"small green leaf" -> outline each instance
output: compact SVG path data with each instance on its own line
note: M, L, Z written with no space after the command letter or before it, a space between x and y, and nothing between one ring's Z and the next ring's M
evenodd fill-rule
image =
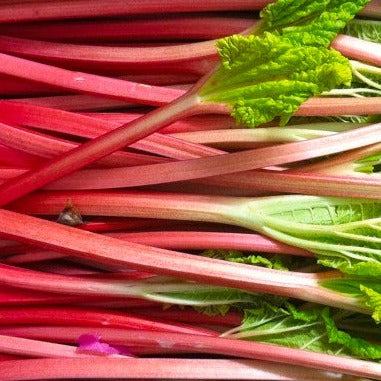
M296 46L291 42L281 36L266 32L262 37L252 36L246 37L237 35L220 40L217 44L222 60L222 66L205 84L199 93L203 102L217 102L232 105L232 115L238 123L253 127L270 121L279 116L281 125L285 125L301 104L310 97L339 86L351 84L352 73L349 61L336 51L314 46Z
M252 224L252 228L282 242L309 250L315 254L320 264L338 269L349 274L365 277L381 277L381 202L375 200L289 195L291 196L277 196L260 199L253 202L248 202L244 225Z
M337 327L343 320L343 325L350 323L351 331L364 331L364 322L368 325L370 330L374 330L374 322L361 319L348 319L348 313L337 313L332 316L332 310L327 307L315 305L307 305L308 309L299 307L287 302L282 308L272 306L264 302L259 308L246 310L242 324L224 334L224 336L251 340L276 344L296 348L306 349L333 354L351 355L359 358L377 360L381 359L381 346L360 338L354 337L348 332Z
M371 343L365 340L358 338L351 337L348 333L338 329L334 320L330 315L328 309L324 309L321 315L324 321L329 340L329 344L330 343L341 345L347 349L351 354L357 357L366 359L379 360L381 357L381 346L377 344Z
M266 257L260 255L256 255L244 253L240 251L234 250L207 250L202 253L202 255L207 257L221 259L226 260L231 262L242 263L260 266L272 269L283 270L288 270L288 266L290 263L289 257L282 257L278 255L270 255Z
M297 44L327 46L346 25L370 0L354 0L350 1L336 0L279 0L270 4L261 12L261 16L263 23L262 30L277 31Z
M361 39L378 43L381 43L381 22L378 20L355 19L349 22L344 30L344 33Z
M375 321L379 323L381 322L381 293L378 292L369 287L361 286L360 290L361 290L365 298L365 302L368 307L372 309L373 313L372 316Z

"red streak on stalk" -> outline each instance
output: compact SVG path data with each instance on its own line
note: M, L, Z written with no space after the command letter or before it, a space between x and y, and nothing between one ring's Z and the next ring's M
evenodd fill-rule
M12 355L4 354L0 354L0 361L14 360L18 360L22 358L21 356Z
M53 322L57 325L74 325L88 327L108 327L155 331L175 332L199 336L206 335L210 335L214 337L217 335L214 331L185 324L176 323L169 321L165 323L157 319L151 319L146 317L124 312L111 311L103 309L85 308L67 306L63 307L47 306L45 307L4 307L0 308L0 325L28 325L32 324L43 325Z
M161 228L175 226L179 223L176 221L163 220L159 219L158 220L148 219L101 219L103 220L86 221L85 224L78 226L79 229L85 230L93 232L108 232L122 230L135 230L144 229Z

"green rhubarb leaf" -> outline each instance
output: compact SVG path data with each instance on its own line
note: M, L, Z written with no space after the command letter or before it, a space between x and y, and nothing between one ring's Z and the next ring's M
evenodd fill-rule
M322 265L333 267L350 274L367 277L380 277L381 270L381 202L372 200L309 196L277 196L262 199L248 203L248 214L245 219L254 229L285 243L306 249L316 254L319 261Z
M331 49L327 49L329 44L345 26L370 0L361 0L344 1L338 0L308 1L304 0L280 0L268 5L261 13L262 20L259 27L254 30L255 35L247 36L235 35L219 40L217 46L222 62L221 67L203 87L199 93L203 102L220 102L231 106L233 116L239 124L254 127L280 117L280 125L285 125L301 104L308 98L351 83L352 74L349 62L338 53Z
M216 102L228 104L232 107L232 116L241 124L254 127L279 117L281 125L285 125L303 101L313 96L337 87L351 84L352 73L349 61L338 52L321 47L309 46L296 46L288 40L278 35L266 32L262 37L254 36L245 37L237 35L221 40L217 43L222 61L222 66L200 90L199 94L203 102Z
M354 338L348 333L344 331L338 329L334 320L330 315L328 309L323 309L321 316L322 316L328 336L329 343L343 346L351 355L361 358L366 359L377 360L381 359L381 345L371 343L367 341L360 338Z
M369 174L373 174L381 172L381 153L376 153L363 158L359 159L354 162L354 171Z
M295 348L306 349L322 352L337 352L342 348L330 348L328 342L324 326L321 321L318 321L316 313L312 311L308 312L297 311L296 307L291 310L290 305L280 308L264 302L259 308L245 310L244 318L242 324L238 327L226 332L224 336L263 342Z
M344 30L344 33L354 37L360 38L361 39L378 43L381 43L381 22L377 20L355 19L357 20L353 20L347 24Z
M200 287L194 287L192 290L191 284L188 290L180 291L154 292L145 292L143 296L149 299L165 303L196 306L202 307L211 306L219 306L238 303L249 303L255 300L258 294L246 292L231 288L206 286L202 288Z
M380 323L381 321L381 293L376 291L373 289L368 287L362 286L361 285L361 290L365 298L365 303L368 307L372 309L373 313L372 312L372 317L376 322Z
M202 253L202 255L207 257L226 260L231 262L248 264L255 265L272 269L283 270L288 270L289 260L290 257L283 257L278 255L274 255L266 257L260 255L248 254L240 251L234 250L215 250L207 250Z
M286 303L283 307L274 307L267 303L263 303L259 308L246 310L241 325L225 333L224 336L251 340L275 344L290 347L336 354L351 355L359 358L376 360L381 359L381 346L361 338L354 337L347 331L337 328L343 320L344 324L350 322L351 331L364 330L364 319L356 319L348 320L348 313L335 313L333 316L331 308L314 305L310 305L308 309L298 307L290 303ZM370 329L374 331L374 323L366 321Z
M278 0L264 8L261 13L261 17L263 21L260 30L269 31L276 31L291 40L296 44L327 46L346 25L370 0L353 0L349 1L337 0Z

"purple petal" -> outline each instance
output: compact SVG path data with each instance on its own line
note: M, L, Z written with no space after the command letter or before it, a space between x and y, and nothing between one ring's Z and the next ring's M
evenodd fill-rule
M78 342L79 346L77 350L78 352L87 353L102 354L106 355L119 354L127 356L133 356L126 346L119 345L115 346L111 346L108 344L100 341L101 339L100 335L88 334L83 334L78 338Z

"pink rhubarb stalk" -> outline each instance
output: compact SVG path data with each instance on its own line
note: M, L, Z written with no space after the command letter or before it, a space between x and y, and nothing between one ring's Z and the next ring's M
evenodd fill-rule
M251 17L223 16L207 13L197 13L197 15L175 15L169 18L157 16L155 18L141 17L137 19L131 18L127 20L82 20L76 23L68 21L54 21L42 23L0 24L0 34L34 39L77 42L94 42L119 41L124 42L128 41L169 40L214 39L237 33L253 25L253 21Z
M196 231L146 231L148 232L106 233L106 235L119 239L146 245L169 249L184 250L201 250L212 249L235 250L254 251L272 253L311 256L311 253L301 249L284 244L258 234L246 233L212 232ZM30 263L67 257L65 254L54 251L33 249L26 249L20 253L8 257L2 260L2 264L15 265L26 263Z
M0 335L0 352L6 354L30 357L61 358L69 358L92 357L92 355L83 353L77 353L77 348L73 346L42 341L4 335Z
M202 257L131 243L108 237L103 236L6 210L0 210L0 232L3 237L18 240L22 242L61 251L70 255L112 265L140 270L204 283L243 289L249 291L273 293L302 299L368 313L369 311L352 298L324 289L318 285L319 280L323 280L325 274L290 274L286 272L250 266ZM341 276L335 272L329 272L327 277ZM208 211L213 214L209 207L200 214L208 215Z
M79 146L79 144L66 139L63 139L36 132L20 127L11 126L4 123L0 123L0 143L20 151L33 155L46 158L51 158L58 156ZM147 164L151 164L166 161L162 159L152 156L136 153L118 151L113 153L107 157L100 159L97 163L102 166L116 167L140 165Z
M41 292L24 289L2 286L0 293L0 304L2 307L7 306L17 306L21 304L25 306L40 305L38 306L49 305L77 305L81 304L81 306L88 305L99 304L99 306L109 304L113 304L117 305L119 302L125 308L139 308L157 305L157 303L155 302L139 299L129 298L113 298L96 296L92 297L88 295L84 296L78 295L61 295L54 293Z
M111 311L98 308L63 306L31 306L29 307L2 307L0 310L0 325L30 325L34 324L41 325L49 324L53 321L58 325L75 325L89 327L101 327L107 325L108 327L155 331L175 332L198 336L205 335L209 335L214 337L218 334L212 330L197 327L192 325L176 323L170 321L164 322L158 319L154 319L125 312Z
M304 381L307 376L309 380L318 381L336 380L339 375L325 372L320 372L301 367L250 360L202 359L168 359L152 358L104 359L92 357L90 361L73 359L58 359L16 360L3 361L1 364L4 381L17 381L22 380L26 381L44 379L121 379L125 380L132 379L171 379L204 380L251 380L272 380L276 379L280 381ZM369 371L360 373L367 373L377 374L373 366ZM349 381L352 378L345 378ZM355 364L359 366L363 364Z
M72 0L69 2L63 2L60 0L52 0L47 3L43 1L38 1L33 3L25 2L18 4L2 4L0 8L0 23L25 21L76 18L82 18L144 14L153 14L172 13L213 11L230 10L261 10L270 0L257 0L253 1L245 0L209 0L208 2L197 0L191 3L186 0L166 0L159 3L153 2L149 0L142 0L138 2L131 0L116 0L111 4L106 0L93 0L91 8L86 0Z
M44 64L0 53L1 73L47 84L55 86L59 88L101 96L105 96L114 99L122 100L125 102L135 102L157 106L162 105L171 101L181 95L183 91L146 85L128 81L80 72L76 72L49 65Z
M253 379L253 364L240 359L234 360L216 360L213 367L211 360L193 359L130 359L124 360L91 358L91 360L81 359L65 359L23 360L2 362L2 375L5 380L27 380L71 378L77 379L82 377L91 378L155 378L159 376L158 372L163 372L162 377L176 379L180 378L209 379ZM213 338L189 335L165 335L152 333L152 336L142 335L138 337L128 330L128 343L148 341L152 346L165 345L171 345L171 350L184 348L203 353L214 353L245 358L261 360L261 364L269 362L275 362L292 365L293 372L297 371L296 365L316 369L347 374L375 379L381 379L381 364L356 359L276 346L276 345L248 342L237 340ZM315 379L315 375L304 369L301 379ZM287 375L282 368L277 368L277 380L290 380L290 378L282 378L282 374ZM259 379L266 379L266 375L261 374ZM206 374L204 365L208 365ZM329 379L327 373L323 379ZM274 379L274 374L272 374L270 379Z
M127 168L116 168L105 171L101 170L83 170L48 186L51 189L98 189L139 186L198 179L231 173L239 172L304 160L349 150L379 142L379 129L381 124L374 125L315 139L249 150L223 155L217 155L196 159ZM357 192L374 194L376 184L370 184L370 188L357 188ZM7 199L12 197L7 193ZM357 186L352 182L353 188ZM2 189L7 189L5 184ZM0 196L3 196L0 189ZM338 180L333 178L333 182ZM315 186L319 186L317 181ZM14 189L9 186L9 190Z
M4 204L67 174L71 173L78 169L91 163L109 154L150 134L174 121L190 115L203 112L197 97L194 92L190 92L185 96L165 107L157 109L134 122L124 125L97 138L83 144L78 148L70 151L53 160L35 171L31 171L2 186L0 192L0 204Z
M199 74L203 74L212 68L219 59L213 42L209 41L173 46L137 47L95 46L31 40L5 36L0 36L0 50L4 53L23 56L37 61L54 62L81 70L108 70L127 71L150 72L154 69L159 71L181 68L181 72L189 72Z

